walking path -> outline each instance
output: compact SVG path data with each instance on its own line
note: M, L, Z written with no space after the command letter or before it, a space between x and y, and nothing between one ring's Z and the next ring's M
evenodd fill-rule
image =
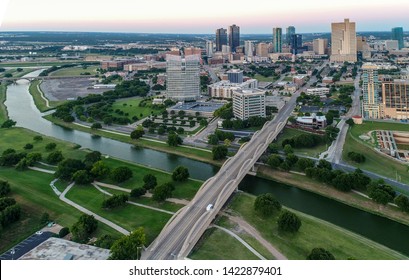
M62 193L55 187L55 183L60 179L56 178L58 179L53 179L55 180L51 181L50 185L53 190L57 196L60 196Z
M231 231L222 227L215 225L211 226L214 227L223 231L230 235L236 239L261 260L266 260L266 258L264 257L252 247L240 237Z
M50 174L54 174L55 172L56 171L41 168L29 166L28 168L31 170L33 170L41 172Z
M268 241L264 239L256 229L241 218L236 216L227 215L228 218L232 221L236 223L246 232L253 237L260 243L278 260L287 260L287 257L286 257L274 247Z
M172 215L176 213L169 211L154 207L138 203L130 201L127 201L128 204L134 205L140 207L146 208L152 210L164 213ZM114 195L100 188L96 183L92 183L92 184L96 189L105 194L109 196L113 196Z
M40 88L39 85L40 85L42 81L37 85L37 89L40 94L41 98L46 102L46 107L50 108L49 101L44 95L44 94Z
M129 231L110 221L104 218L74 202L66 198L65 196L68 192L74 185L74 183L71 183L63 192L59 197L62 201L72 206L82 212L86 214L94 216L96 220L97 220L105 224L121 233L125 235L129 235L130 233Z

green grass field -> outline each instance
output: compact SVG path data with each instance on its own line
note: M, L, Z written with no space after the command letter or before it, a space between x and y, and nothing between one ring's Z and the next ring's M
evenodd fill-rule
M360 139L359 136L374 130L384 130L405 131L409 131L409 125L398 123L376 122L365 122L361 125L354 125L349 131L347 135L343 150L343 160L351 165L394 179L398 177L401 182L408 184L409 182L409 173L406 165L378 153L373 149L375 144ZM350 152L356 152L362 154L366 157L366 162L359 164L354 162L349 159L347 155Z
M291 76L286 76L283 80L283 81L288 82L292 82L293 81L293 77Z
M42 96L42 92L40 92L41 90L39 86L41 82L42 81L36 80L31 83L29 87L29 91L30 93L33 97L34 102L36 106L39 110L40 112L44 112L52 109L59 105L60 105L66 102L67 101L50 101L48 102L50 107L47 107L47 105L46 100Z
M66 195L67 198L81 205L91 211L108 219L130 231L134 230L138 227L144 227L148 244L150 244L159 233L164 226L171 217L171 215L144 208L131 205L128 204L125 206L109 210L102 209L101 205L104 199L109 198L92 186L74 186Z
M8 119L7 109L4 103L6 99L6 89L7 89L6 85L2 84L0 84L0 124L1 124Z
M261 235L286 256L290 259L305 259L311 250L316 247L322 247L332 252L336 259L345 259L352 258L365 260L366 259L379 259L383 260L392 259L408 259L403 255L360 236L313 217L296 212L302 221L302 225L298 233L292 234L279 232L277 225L277 216L269 218L260 218L255 212L253 208L255 197L247 194L237 194L229 207L236 213L242 217L259 231Z
M13 168L8 168L0 167L0 180L5 180L9 182L11 186L11 195L22 207L22 218L8 227L0 230L0 234L2 241L0 244L0 253L10 248L29 236L42 227L39 222L41 215L45 212L49 213L51 219L62 226L71 227L77 220L82 213L70 206L62 202L52 190L49 184L53 179L53 175L43 173L29 170L23 172L17 171ZM98 229L93 235L97 237L105 234L109 234L115 237L120 237L119 233L99 222Z
M22 69L22 71L17 71L17 68L12 68L0 73L0 77L4 77L7 74L11 74L13 78L14 77L21 77L33 71L32 69ZM0 68L2 67L1 65Z
M327 150L327 145L323 144L321 144L311 148L293 148L294 152L297 154L314 157L319 157L319 153L320 154L326 150ZM305 135L309 133L299 130L291 128L284 128L283 133L279 134L278 138L277 138L276 142L279 146L280 149L282 149L282 142L286 139L301 135Z
M112 107L114 112L113 113L114 117L118 117L122 116L116 113L115 114L115 110L119 109L125 113L129 114L128 118L132 119L133 115L139 118L137 119L141 119L146 117L152 114L160 114L162 110L154 109L147 107L139 107L140 102L144 99L142 98L137 98L139 97L125 100L120 100L115 102Z
M199 244L199 249L192 253L189 258L196 260L259 260L259 258L250 251L236 239L220 229L213 228L208 230L207 230L201 244Z
M65 68L52 72L51 72L49 76L58 76L62 77L67 76L79 76L84 74L88 71L91 75L95 75L99 73L96 70L100 67L98 66L87 66L87 68L85 69L81 66L77 66L79 67L73 67Z
M256 79L261 82L275 82L277 79L273 76L265 77L259 74L255 74L254 77L254 79Z

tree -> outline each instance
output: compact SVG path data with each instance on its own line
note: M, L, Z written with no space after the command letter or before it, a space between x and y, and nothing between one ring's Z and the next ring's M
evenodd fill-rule
M279 150L279 148L278 144L274 143L270 143L272 144L269 144L268 149L269 152L273 154L277 154Z
M48 143L45 147L46 151L51 151L55 149L57 145L56 143L50 142L52 143Z
M55 152L51 152L47 157L47 162L51 164L56 164L62 161L64 158L61 151L53 151Z
M72 122L76 119L71 115L67 115L63 117L63 121L66 122Z
M402 211L407 212L409 213L409 201L408 197L402 194L400 194L400 195L396 197L394 201L397 206L398 204L398 206Z
M353 126L354 124L354 122L352 118L349 118L346 122L346 124L350 125L348 126Z
M349 158L357 163L361 163L365 162L366 159L365 156L359 153L354 152L350 152L346 155L348 155L348 159Z
M145 190L149 190L152 189L157 186L157 179L154 175L150 174L146 174L143 178L144 183L143 187Z
M78 170L80 171L76 171L72 176L72 178L76 184L83 185L85 185L90 183L93 181L93 177L91 176L87 170Z
M43 137L39 135L37 135L33 137L33 140L37 142L40 141L44 140L43 139Z
M298 157L295 155L291 153L292 154L288 154L286 158L286 162L290 165L290 167L294 166L297 162L298 161Z
M284 153L287 155L293 153L294 153L294 152L291 145L287 144L284 146Z
M101 129L102 128L102 124L98 122L96 122L91 125L91 129Z
M174 187L172 183L166 183L155 187L153 190L153 194L152 198L154 201L161 202L165 201L166 199L171 197L174 189Z
M13 205L17 203L16 202L14 198L6 197L2 197L4 198L0 198L0 211L2 211L8 207Z
M135 140L141 138L145 133L142 127L139 127L142 129L138 129L140 128L138 127L139 128L131 132L130 137Z
M102 206L102 208L106 209L110 209L118 207L125 205L129 198L127 194L121 194L117 195L114 195L111 197L103 201Z
M268 156L267 164L273 168L277 168L281 165L282 161L281 157L279 155L275 154Z
M170 133L168 136L167 142L169 146L171 146L175 147L182 144L183 142L183 141L178 135L174 133Z
M41 217L40 220L40 224L43 225L47 224L50 220L49 214L46 212L44 212Z
M28 150L33 149L34 146L32 145L34 144L28 143L24 146L24 149Z
M88 241L89 236L97 229L98 225L98 221L91 215L83 214L76 223L72 226L71 231L73 236L73 240L77 242L83 243Z
M3 123L1 126L1 128L10 128L16 125L16 122L11 119L9 119L4 122Z
M263 194L258 196L255 201L254 206L255 211L259 214L265 217L270 216L280 211L282 206L281 205L278 201L271 193L266 193L268 194Z
M28 164L26 158L22 158L17 164L15 167L16 170L23 171L28 169Z
M308 168L314 167L315 164L313 160L306 158L299 158L296 165L301 171L305 171Z
M332 166L331 163L323 159L321 159L318 163L317 168L322 169L332 170Z
M353 174L342 173L335 177L332 181L332 185L337 189L344 192L346 192L351 191L354 178Z
M133 175L132 171L129 167L123 166L122 166L115 168L111 173L111 179L118 183L120 183L132 178Z
M8 181L4 181L0 180L0 197L3 197L9 194L11 190L10 187L10 183L9 185Z
M335 257L328 251L322 248L314 248L307 257L306 259L309 260L335 260Z
M70 158L64 160L58 164L58 167L55 176L68 181L73 179L73 174L80 170L82 170L85 168L85 164L80 160L76 159L70 159Z
M219 139L217 135L215 134L210 134L208 138L208 144L213 145L217 145L219 141Z
M286 210L284 210L280 215L278 219L278 226L279 230L290 232L297 232L301 226L301 221L298 216L291 212Z
M21 215L21 208L19 205L15 204L4 209L0 217L1 221L0 222L3 227L5 227L9 225L14 222L19 220Z
M185 131L183 127L179 127L177 130L177 132L179 135L184 133Z
M94 164L92 167L90 172L95 178L102 179L110 175L110 169L103 161L99 161L95 163Z
M142 196L145 195L147 190L144 188L142 188L138 187L140 188L135 188L131 190L130 195L130 197L137 198Z
M386 205L388 203L393 201L395 196L396 196L396 193L391 186L384 184L383 180L377 180L379 181L374 181L369 184L368 187L368 196L374 200L375 202Z
M42 157L41 153L31 153L29 154L28 154L26 158L27 162L28 165L30 166L35 165L33 164L41 160L42 158Z
M65 237L70 232L68 227L64 227L60 229L58 236L61 238Z
M189 177L189 172L187 168L183 166L179 166L173 171L172 175L172 179L175 181L181 181L179 182L186 181Z
M84 164L88 167L92 167L96 162L101 161L101 158L102 154L98 151L93 151L91 152L86 154L84 161Z
M140 227L133 231L132 231L130 235L121 237L121 238L114 242L111 248L110 253L111 253L109 259L116 260L135 260L139 259L142 251L142 248L146 242L146 238L143 227Z
M222 145L217 145L219 146L214 146L212 149L213 160L221 160L225 158L226 158L227 154L228 154L228 150L226 146Z

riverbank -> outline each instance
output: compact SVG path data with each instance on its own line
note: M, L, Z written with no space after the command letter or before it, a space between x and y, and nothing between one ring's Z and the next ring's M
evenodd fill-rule
M143 138L136 140L131 139L128 135L124 133L120 133L112 131L96 129L91 129L91 128L73 123L68 123L56 118L51 115L46 115L48 116L44 116L45 119L55 124L63 127L88 133L92 135L96 135L107 138L130 144L135 145L135 147L139 147L151 149L192 159L203 162L211 164L216 166L220 166L224 163L221 161L217 161L212 159L212 154L210 150L205 150L201 148L197 148L188 146L184 146L170 147L167 143L156 140L151 140L147 138Z
M389 205L383 205L376 203L369 199L352 192L344 193L322 183L318 182L303 175L278 171L265 166L260 166L257 175L262 178L279 182L312 192L317 194L337 201L356 208L390 219L405 225L409 225L409 215L401 211L396 207Z
M6 105L5 107L4 103L6 99L6 93L7 87L4 83L0 84L0 124L1 124L8 119L8 115Z

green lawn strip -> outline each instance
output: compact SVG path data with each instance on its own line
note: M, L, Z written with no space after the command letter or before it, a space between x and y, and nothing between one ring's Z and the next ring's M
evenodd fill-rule
M67 194L66 197L71 200L81 205L87 209L109 220L130 231L134 230L138 227L144 227L147 239L147 244L150 244L159 233L167 222L172 217L170 215L145 208L127 204L126 206L115 208L117 209L106 210L101 207L103 201L108 196L100 192L92 186L79 186L75 185Z
M143 98L137 97L135 98L124 100L119 100L113 103L112 107L113 111L113 115L116 117L120 117L122 116L117 113L114 111L118 109L128 114L128 118L132 119L133 115L140 119L144 118L152 114L159 114L164 110L153 109L149 107L140 107L139 105Z
M44 112L49 110L53 108L51 103L49 102L50 107L47 107L47 106L46 102L42 96L42 94L39 90L39 85L41 82L40 80L36 80L32 82L29 87L29 91L33 98L35 104L39 111Z
M256 260L260 259L256 256L237 240L233 237L221 230L213 228L206 231L202 240L198 243L196 248L189 258L196 260Z
M274 76L270 76L266 77L259 74L255 74L254 77L254 79L256 79L261 82L275 82L277 80Z
M51 72L49 76L58 76L62 77L69 76L77 76L84 75L85 78L86 77L90 75L85 75L83 74L87 72L88 72L92 75L95 75L99 73L96 70L100 67L96 66L87 66L87 68L85 69L81 66L77 66L79 67L75 67L63 68L53 72Z
M111 132L99 130L94 130L90 128L71 123L66 123L49 115L44 117L46 119L60 126L69 128L89 133L95 135L100 136L119 141L135 145L139 147L148 148L168 153L182 156L200 161L205 162L219 166L223 165L221 161L216 161L212 159L212 153L208 151L199 150L192 147L187 147L181 146L175 147L171 147L164 143L143 139L133 140L128 136Z
M6 100L6 94L7 86L4 84L0 84L0 124L1 124L8 119L8 116L7 109L4 103Z
M360 141L355 140L348 132L346 139L343 149L342 157L345 162L353 166L370 171L389 178L396 180L397 175L400 176L401 182L404 183L409 184L409 176L408 169L406 165L386 156L387 155L382 155L375 151L372 148L365 145ZM359 153L364 155L366 159L364 163L359 164L353 161L348 158L348 152L354 152Z
M297 213L302 222L302 225L299 232L294 234L278 232L277 221L279 215L269 218L260 218L255 212L253 206L256 197L246 194L239 194L234 197L230 208L241 216L259 231L261 235L286 256L290 259L305 259L312 249L316 247L322 247L332 252L336 259L345 259L352 258L365 260L366 259L378 259L382 260L407 258L405 256L363 237L316 218L291 210Z
M0 63L0 67L17 67L15 68L22 67L31 67L50 66L58 66L63 65L68 63L67 61L62 61L46 62L41 61L37 62L25 62L5 63ZM84 62L79 60L77 61L76 61L72 60L74 61L70 61L69 60L69 64L74 63L82 63Z
M26 238L42 227L39 223L41 215L45 212L49 213L51 219L62 226L71 227L78 219L81 214L78 210L62 202L52 190L49 184L53 179L53 175L30 170L22 172L11 168L0 167L0 180L5 180L9 182L11 186L11 195L22 206L22 216L19 221L0 231L2 242L0 242L0 253L10 248ZM107 233L112 234L118 238L120 234L104 226L102 227L100 222L98 231L92 235L97 237Z
M59 180L54 183L54 186L62 193L67 187L67 186L71 183L64 180L59 179Z
M276 141L275 142L279 147L282 151L282 148L283 150L282 143L285 139L289 139L294 137L296 136L310 134L307 132L296 129L290 128L285 128L282 133L278 136ZM297 154L308 156L317 157L328 148L328 146L324 144L320 144L316 146L311 148L293 148L294 152Z

